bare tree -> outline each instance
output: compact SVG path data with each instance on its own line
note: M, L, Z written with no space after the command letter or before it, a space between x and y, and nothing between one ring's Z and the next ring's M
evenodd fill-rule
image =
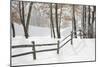
M82 27L83 31L82 29L83 34L83 38L87 37L86 36L86 7L87 6L83 5L83 13L82 16L83 16L82 20L83 18L82 23Z
M90 21L91 16L90 12L91 14L90 9L90 4L88 7L88 38L92 37L91 36L91 33L90 30L91 32Z
M55 33L53 20L52 9L52 4L50 4L50 21L51 33L51 38L53 36L55 39Z
M28 31L29 25L31 14L33 2L31 2L29 6L28 17L27 15L26 27L27 33Z
M75 5L73 5L73 17L71 18L73 18L72 22L73 28L73 30L75 38L77 38L76 24L75 13Z
M58 23L58 4L56 2L55 7L55 16L56 26L57 38L60 38L61 37L60 34Z
M15 31L14 24L12 22L11 24L13 35L14 38L15 36Z
M28 34L27 30L25 26L25 22L24 13L24 2L22 1L23 2L19 1L19 10L20 18L24 31L26 39L27 37L28 39Z

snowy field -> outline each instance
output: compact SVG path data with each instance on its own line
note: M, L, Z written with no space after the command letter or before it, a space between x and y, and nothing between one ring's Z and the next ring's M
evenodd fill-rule
M36 53L36 55L37 59L35 60L33 60L33 55L31 54L18 57L16 57L12 58L12 64L13 66L18 65L26 65L35 64L39 64L54 63L68 62L72 62L85 61L91 61L95 60L95 39L74 39L73 42L73 47L70 43L70 42L66 44L63 48L60 49L60 53L58 54L57 55L57 51L53 51L47 52ZM17 38L13 38L12 41L12 45L18 45L18 43L23 44L29 44L27 43L31 44L31 40L34 40L34 38L32 38L32 37L28 39L24 39L23 37L15 37ZM32 51L32 48L19 48L15 49L12 49L12 55L18 54L26 52L28 52ZM49 43L53 42L56 42L56 40L48 39L44 38L41 42L40 40L35 38L36 39L35 42L38 43L42 43L51 42ZM58 46L55 45L53 46L48 46L36 47L36 50L51 49Z
M63 47L60 49L60 53L58 55L56 49L55 51L51 51L47 52L36 53L36 58L37 56L36 60L33 59L33 55L31 54L18 57L16 57L12 58L12 66L19 65L27 65L40 64L55 63L70 62L86 61L94 61L95 59L95 39L80 39L79 36L76 40L74 37L73 41L73 45L72 46L70 42L69 42ZM53 39L50 37L51 33L50 35L50 30L51 29L47 28L32 26L30 24L29 30L30 34L29 32L30 37L27 39L25 39L22 26L17 24L15 24L15 31L17 36L14 38L10 38L12 39L11 42L14 47L14 45L33 44L30 42L35 41L35 44L39 44L52 43L56 43L58 39ZM12 49L12 55L20 54L25 52L29 52L33 50L32 49L31 47L27 48L22 48ZM61 34L62 38L58 40L61 40L66 36L70 34L71 30L71 26L61 29ZM46 46L36 47L36 50L41 50L48 49L57 48L57 45L53 45L55 46ZM66 39L66 41L71 38L69 37L70 38ZM61 46L63 43L60 44L60 45Z

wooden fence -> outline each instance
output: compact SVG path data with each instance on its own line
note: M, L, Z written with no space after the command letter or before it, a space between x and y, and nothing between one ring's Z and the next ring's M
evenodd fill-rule
M73 42L73 33L71 31L71 34L70 34L60 41L59 39L57 42L58 43L54 43L44 44L35 44L34 40L33 42L32 40L32 44L22 45L18 45L10 47L14 49L17 48L15 49L20 48L32 48L32 51L30 52L23 53L11 56L12 57L17 57L26 55L31 54L33 54L33 58L35 61L36 57L36 53L43 52L53 51L57 51L57 54L59 54L60 49L66 45L70 40L72 46ZM52 45L57 45L57 47L55 48L42 50L36 50L36 47L41 46L54 46ZM71 38L65 42L65 43L60 46L61 43L65 41L69 36Z

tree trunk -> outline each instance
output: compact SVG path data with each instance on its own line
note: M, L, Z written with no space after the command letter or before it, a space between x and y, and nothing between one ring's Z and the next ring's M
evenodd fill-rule
M14 24L12 22L11 24L13 35L13 37L15 37L15 33Z
M85 15L87 15L86 10L86 4L84 7L84 38L86 38L86 20L87 16Z
M55 16L56 26L57 38L60 38L61 37L60 34L58 23L58 4L55 4Z
M83 39L84 37L84 4L83 6L83 12L82 17L83 15L82 23L82 27L83 31L82 29L83 35Z
M50 21L51 33L51 37L52 35L55 39L55 33L53 21L52 9L52 4L50 4Z
M91 35L90 30L91 30L90 23L90 15L91 17L90 12L90 6L88 6L88 38L92 37L91 36L90 33Z
M77 38L76 28L76 24L75 15L75 7L74 6L76 5L73 5L73 27L74 29L73 30L75 38Z
M86 31L85 33L86 29L86 7L87 6L83 5L83 25L82 23L83 29L83 38L87 37L86 36Z
M28 16L27 17L26 27L27 33L28 31L29 25L31 14L33 2L31 2L29 6Z
M91 38L95 37L94 36L94 32L92 31L94 31L93 27L95 26L93 25L95 20L95 6L93 6L92 17L91 29Z

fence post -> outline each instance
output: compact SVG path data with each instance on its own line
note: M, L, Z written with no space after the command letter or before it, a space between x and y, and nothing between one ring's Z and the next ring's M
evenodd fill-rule
M57 45L57 54L59 54L59 40L56 42L58 42Z
M73 32L71 32L71 45L73 45Z
M36 52L35 47L35 43L36 42L32 41L33 47L32 46L33 54L33 59L36 59Z

